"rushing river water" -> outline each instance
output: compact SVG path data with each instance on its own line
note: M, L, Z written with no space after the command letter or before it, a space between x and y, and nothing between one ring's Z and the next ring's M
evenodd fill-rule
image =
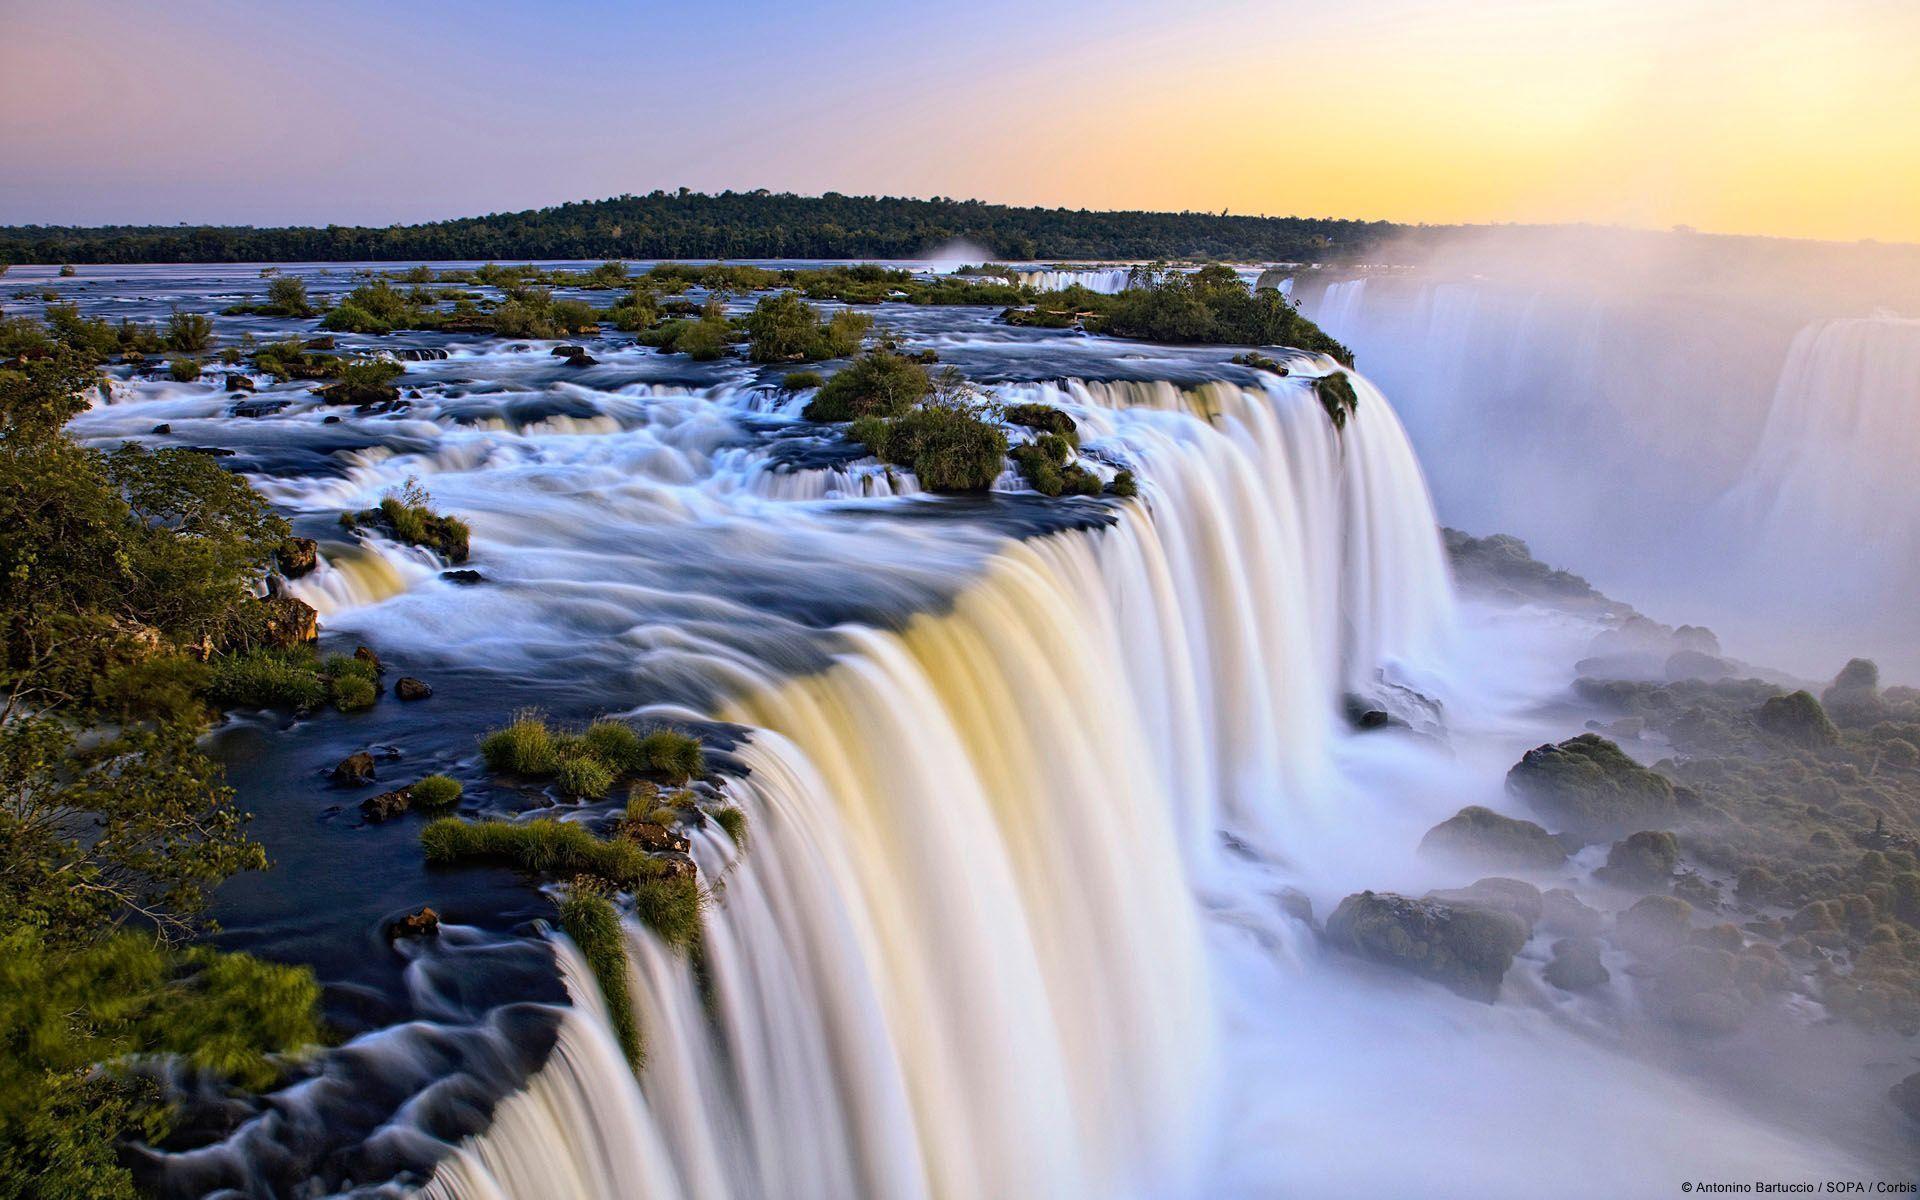
M1492 1007L1331 955L1283 901L1300 892L1322 916L1349 891L1468 883L1413 853L1422 831L1466 803L1493 802L1519 750L1579 728L1564 688L1595 627L1585 618L1456 600L1421 467L1388 399L1362 378L1355 417L1336 431L1310 387L1329 362L1294 355L1285 379L1230 364L1233 347L1163 347L996 324L993 310L883 305L876 318L1010 401L1043 401L1070 412L1096 471L1134 470L1140 499L1044 499L1007 474L985 499L932 498L799 412L772 370L664 356L613 333L586 343L598 365L568 368L543 344L436 335L341 338L342 348L411 352L400 410L329 409L300 384L262 385L241 417L220 383L123 378L73 429L90 441L220 447L322 551L322 567L292 586L320 612L326 649L372 645L394 669L432 682L432 700L292 721L241 715L212 737L277 866L228 886L219 911L228 945L316 965L333 1022L353 1038L314 1075L158 1167L174 1193L426 1192L451 1197L1539 1196L1669 1194L1681 1178L1839 1177L1887 1165L1885 1116L1847 1102L1802 1115L1794 1079L1727 1084L1692 1055L1623 1021L1624 990L1578 1000L1540 985L1536 940ZM694 855L712 891L697 965L628 924L647 1067L634 1079L578 952L540 926L552 904L505 869L427 870L414 818L370 826L325 773L346 752L379 747L383 782L441 770L466 782L466 815L532 812L549 798L487 780L476 737L526 706L575 722L611 713L685 720L702 729L752 832L744 853L715 826L696 833ZM92 268L55 286L91 313L152 319L172 305L213 311L264 290L254 267ZM337 519L414 477L473 527L475 584L457 582L429 552L343 535ZM1356 734L1341 717L1348 694L1404 698L1415 728ZM428 903L447 921L437 943L388 945L385 922ZM222 317L222 336L271 338L300 323ZM321 295L353 286L347 268L292 267Z

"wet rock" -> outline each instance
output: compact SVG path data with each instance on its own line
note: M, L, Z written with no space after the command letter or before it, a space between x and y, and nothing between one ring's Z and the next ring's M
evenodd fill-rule
M479 571L470 569L455 569L441 572L441 578L458 585L469 586L484 582L484 577Z
M1669 656L1664 665L1664 676L1669 681L1697 680L1707 682L1715 682L1732 677L1736 672L1734 665L1715 655L1692 650L1680 650Z
M1854 727L1866 727L1876 723L1887 715L1887 707L1880 694L1880 679L1877 665L1870 660L1856 658L1849 661L1820 696L1822 706L1837 724Z
M1755 722L1763 731L1799 746L1817 748L1835 744L1839 737L1837 730L1818 701L1808 692L1803 690L1769 698L1754 713Z
M170 435L172 431L170 423L161 423L155 425L151 431L152 434L161 436Z
M442 348L408 348L399 350L393 352L395 357L402 361L427 361L444 360L449 357L449 352Z
M661 878L668 880L693 879L697 876L697 869L691 857L684 853L667 853L657 857L654 861L661 863L664 868Z
M364 818L370 823L379 823L405 814L410 809L411 799L408 789L401 788L379 794L363 801L361 807Z
M1906 1077L1889 1089L1888 1095L1895 1106L1910 1121L1920 1124L1920 1071Z
M1636 829L1652 828L1668 822L1677 808L1676 789L1668 779L1636 763L1613 742L1589 732L1555 745L1544 745L1527 752L1507 775L1508 788L1563 828L1593 840L1622 836Z
M378 656L370 647L363 645L358 645L353 654L354 659L367 664L378 674L384 673L385 668Z
M323 335L308 339L304 344L304 349L312 351L333 351L337 345L335 337Z
M628 820L620 825L620 835L651 852L688 854L691 847L690 840L677 830L657 822Z
M430 907L423 907L420 911L400 918L389 925L387 934L390 938L413 937L429 937L437 935L440 920L436 911Z
M1566 856L1560 846L1544 828L1534 822L1504 816L1482 806L1469 806L1429 830L1422 840L1419 849L1422 854L1449 857L1485 866L1519 869L1550 869L1563 863Z
M1564 991L1575 992L1587 991L1605 984L1610 978L1610 973L1602 962L1600 943L1591 937L1563 938L1553 944L1553 958L1543 970L1543 976L1548 983Z
M314 539L299 537L289 537L275 550L275 559L283 577L290 579L299 578L313 571L317 565L317 544Z
M370 753L361 750L344 759L333 768L330 777L334 783L344 786L363 786L375 780L375 761Z
M1685 871L1673 882L1671 891L1674 896L1701 910L1714 911L1721 907L1721 896L1719 886L1695 872Z
M342 423L342 418L336 414L330 414L324 417L322 421L323 425L334 425Z
M1500 877L1490 877L1479 880L1465 888L1430 891L1425 898L1452 905L1508 914L1521 921L1529 931L1540 920L1543 909L1543 897L1539 889L1523 881Z
M1690 927L1692 908L1686 902L1670 896L1645 896L1616 918L1612 940L1641 954L1652 955L1666 951L1685 941Z
M551 357L566 358L586 355L586 350L583 346L568 344L562 344L554 347L550 352Z
M274 596L253 601L258 617L261 640L273 648L286 649L317 641L317 611L303 601L291 596Z
M234 418L258 419L274 415L286 407L288 402L281 400L258 400L235 404L230 411Z
M415 677L402 677L395 683L395 696L402 701L416 701L430 698L433 693L431 686Z
M225 389L229 392L253 392L257 389L255 382L250 376L240 373L228 373L225 377Z
M1597 878L1617 886L1654 888L1665 885L1672 875L1678 860L1678 841L1671 832L1640 831L1612 845L1606 865L1595 872Z
M1337 948L1381 964L1397 967L1450 988L1463 996L1491 1003L1497 996L1501 980L1527 938L1526 926L1510 914L1368 891L1346 897L1331 916L1326 927L1326 940Z
M236 453L233 449L210 446L181 447L189 452L201 454L215 458L233 457Z
M1311 899L1304 893L1295 888L1287 887L1276 893L1275 898L1282 912L1288 916L1305 924L1310 928L1317 929Z
M598 360L583 352L566 357L564 365L571 368L589 367L598 364Z
M1548 932L1573 937L1590 937L1598 934L1605 924L1603 914L1583 903L1572 891L1565 888L1552 888L1543 893L1540 923Z

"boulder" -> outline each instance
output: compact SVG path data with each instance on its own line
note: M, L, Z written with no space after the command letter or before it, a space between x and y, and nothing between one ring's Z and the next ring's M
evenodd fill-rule
M1837 730L1818 701L1806 690L1768 698L1754 713L1754 721L1765 732L1800 747L1815 748L1833 745L1840 739Z
M597 365L598 360L585 353L581 352L567 357L564 362L565 366L572 368L579 368Z
M585 348L579 345L567 344L562 344L554 347L550 352L551 357L568 358L587 354Z
M1432 900L1417 900L1394 894L1367 891L1344 898L1325 927L1328 942L1340 950L1386 965L1393 966L1443 985L1466 997L1492 1003L1497 996L1502 978L1528 936L1524 923L1509 914L1471 907L1457 907Z
M1700 910L1715 911L1721 907L1721 894L1719 885L1692 871L1683 871L1672 883L1671 894Z
M430 685L414 677L402 677L395 683L395 696L402 701L416 701L432 697L433 691Z
M255 381L248 375L241 373L228 373L225 377L225 387L228 392L236 393L241 392L254 392L256 388Z
M275 550L275 558L282 575L289 579L299 578L313 571L317 565L317 544L314 539L299 537L289 537Z
M1282 912L1312 928L1317 930L1311 898L1296 888L1285 887L1275 894L1275 898Z
M1550 984L1564 991L1575 992L1587 991L1605 984L1610 978L1610 973L1601 960L1601 945L1591 937L1563 938L1553 944L1553 958L1543 970L1543 977Z
M419 912L407 915L391 923L388 927L389 938L412 937L428 937L438 934L439 918L437 912L430 907L424 907Z
M1897 1108L1908 1120L1920 1125L1920 1071L1907 1076L1888 1090L1888 1096Z
M1552 888L1542 894L1541 926L1549 932L1572 937L1589 937L1597 935L1604 926L1604 918L1601 913L1585 904L1571 891L1565 888Z
M172 431L170 423L163 423L155 424L151 431L152 434L161 436L170 435Z
M691 847L690 841L685 835L674 829L656 822L627 820L620 825L620 833L622 837L637 844L650 852L688 854Z
M1430 891L1425 898L1458 907L1474 908L1511 915L1521 921L1529 930L1540 920L1543 909L1543 897L1539 889L1523 881L1500 877L1490 877L1479 880L1465 888Z
M1567 857L1560 846L1544 828L1530 821L1507 817L1481 806L1468 806L1429 830L1420 843L1420 853L1448 857L1489 867L1517 869L1552 869L1562 864Z
M1669 950L1685 941L1690 927L1692 908L1686 902L1670 896L1645 896L1616 918L1612 940L1643 955L1653 955Z
M684 853L668 853L659 856L654 860L662 865L664 869L659 878L666 880L692 879L697 877L697 868L690 856Z
M403 815L410 809L411 798L407 789L401 788L379 794L363 801L361 807L364 818L371 823L379 823Z
M1664 676L1669 681L1697 680L1707 682L1715 682L1732 677L1737 673L1732 664L1717 656L1693 650L1680 650L1667 657L1664 666Z
M253 601L260 618L259 628L262 640L272 648L288 649L317 641L317 611L303 601L291 596L277 596Z
M484 581L484 577L479 571L470 569L455 569L441 572L441 578L458 585L467 586L476 585Z
M1876 664L1870 660L1856 658L1849 661L1821 694L1820 701L1832 720L1841 725L1856 727L1871 726L1886 716L1886 705L1881 696L1879 672Z
M375 761L370 753L361 750L344 759L333 768L330 777L334 783L345 786L362 786L375 780Z
M1566 830L1592 840L1622 836L1635 829L1644 829L1668 822L1677 807L1676 790L1667 778L1638 764L1607 739L1588 732L1556 745L1543 745L1527 752L1506 776L1509 789Z
M1595 872L1597 878L1619 886L1653 888L1663 886L1672 876L1678 857L1677 838L1670 832L1640 831L1612 845L1606 865Z

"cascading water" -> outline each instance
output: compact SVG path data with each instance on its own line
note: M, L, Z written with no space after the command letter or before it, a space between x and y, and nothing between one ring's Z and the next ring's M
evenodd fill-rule
M1017 271L1015 277L1015 282L1043 291L1057 291L1076 286L1101 294L1115 294L1125 289L1131 270L1128 266L1107 268L1075 270L1043 269Z
M1304 309L1396 397L1432 483L1441 520L1476 533L1506 532L1525 537L1544 558L1575 563L1605 591L1710 621L1734 649L1819 675L1858 652L1907 669L1920 627L1909 618L1915 522L1902 506L1876 502L1909 461L1920 424L1911 399L1920 387L1920 322L1894 317L1815 319L1788 297L1705 297L1657 289L1595 289L1578 280L1525 282L1414 277L1349 278L1307 291ZM1797 631L1791 645L1777 637L1783 626Z
M1080 385L1008 390L1070 405L1092 444L1126 450L1143 468L1148 504L1128 507L1117 526L1007 544L946 614L918 617L899 633L851 629L827 670L787 680L738 671L724 716L755 729L742 782L754 850L739 863L717 836L697 848L705 876L725 885L705 924L712 1021L688 969L633 927L640 1012L652 1040L641 1096L624 1099L674 1165L670 1184L615 1169L628 1195L851 1196L1130 1195L1185 1176L1215 1092L1217 1021L1195 891L1214 875L1220 829L1272 847L1329 814L1312 810L1339 693L1383 661L1427 652L1447 624L1448 590L1425 493L1390 409L1365 383L1357 418L1337 434L1303 385L1288 381L1270 394L1217 385L1186 393L1165 385ZM518 1144L564 1122L500 1124L445 1170L439 1186L458 1195L545 1196L544 1181L589 1173L484 1169L556 1151ZM595 1164L627 1153L593 1120L566 1132L568 1158ZM606 1088L584 1079L544 1085L551 1104ZM548 1074L574 1074L573 1055L561 1054Z

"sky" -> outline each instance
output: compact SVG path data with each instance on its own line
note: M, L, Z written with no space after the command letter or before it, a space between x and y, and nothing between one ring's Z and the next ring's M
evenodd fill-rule
M673 187L977 198L1000 203L1346 217L1432 223L1582 222L1851 240L1920 241L1920 0L1187 0L1170 4L1124 0L642 3L470 0L170 0L0 0L0 223L390 223L473 215Z

